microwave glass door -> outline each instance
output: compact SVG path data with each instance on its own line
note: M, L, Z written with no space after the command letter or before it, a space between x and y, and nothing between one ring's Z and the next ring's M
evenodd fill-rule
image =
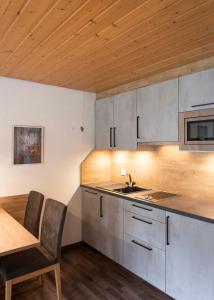
M199 120L187 120L186 124L187 126L187 134L186 138L187 142L195 141L196 142L205 142L214 141L214 117L213 119Z

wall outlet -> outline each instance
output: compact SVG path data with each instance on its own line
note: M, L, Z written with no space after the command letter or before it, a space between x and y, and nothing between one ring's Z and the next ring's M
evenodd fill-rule
M121 176L126 176L127 175L125 167L124 169L123 167L120 171Z

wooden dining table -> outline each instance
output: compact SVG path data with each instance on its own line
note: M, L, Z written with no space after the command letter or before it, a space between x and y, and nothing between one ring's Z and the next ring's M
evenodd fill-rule
M18 222L9 214L1 207L0 208L0 256L2 256L13 253L23 250L31 248L39 245L40 241L36 238L28 231Z

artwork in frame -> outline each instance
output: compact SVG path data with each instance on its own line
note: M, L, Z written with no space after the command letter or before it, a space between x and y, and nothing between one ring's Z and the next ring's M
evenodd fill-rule
M42 163L43 145L43 127L14 126L14 158L13 160L14 164L33 164Z

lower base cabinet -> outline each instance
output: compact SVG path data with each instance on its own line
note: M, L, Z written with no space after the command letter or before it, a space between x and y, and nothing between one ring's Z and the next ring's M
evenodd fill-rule
M122 265L148 282L165 292L176 300L214 300L214 224L188 217L154 208L113 196L88 189L83 189L83 240L90 245L108 257Z
M177 300L214 300L214 224L179 215L172 213L167 213L168 221L168 231L169 237L168 239L169 245L166 246L166 293L168 294Z
M120 264L122 264L123 260L123 200L122 198L116 197L106 194L102 194L102 216L100 220L100 252Z
M131 271L145 280L165 292L165 252L157 248L151 246L142 241L143 240L136 239L126 234L124 236L124 266Z
M99 193L93 190L88 189L84 189L82 192L82 235L83 241L84 241L91 246L96 249L99 250L100 246L100 232L98 224L99 224L100 220L100 197Z
M88 189L83 189L82 198L82 216L83 220L82 225L82 235L85 242L105 255L118 263L122 264L123 260L123 199L121 198L98 192Z

